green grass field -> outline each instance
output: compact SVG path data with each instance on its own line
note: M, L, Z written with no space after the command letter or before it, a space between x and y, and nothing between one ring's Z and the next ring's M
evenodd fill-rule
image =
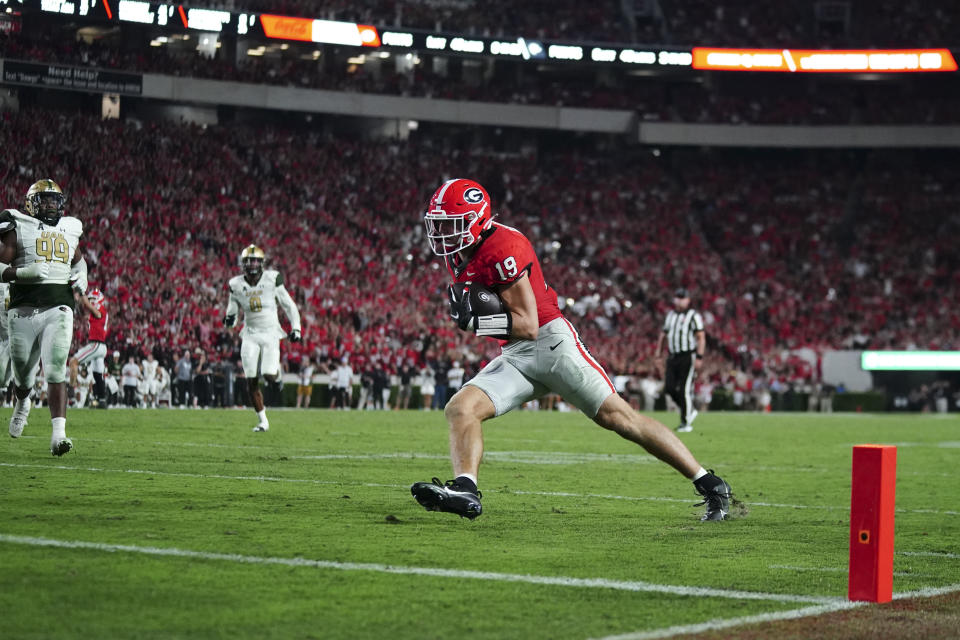
M272 411L270 433L252 434L252 411L71 411L67 429L77 448L59 460L50 456L47 410L35 408L23 439L0 438L0 638L549 638L664 637L697 624L810 608L839 609L846 599L851 446L861 443L898 444L895 592L960 585L960 514L953 493L960 429L957 417L837 415L832 416L704 414L684 439L701 462L727 479L750 513L732 521L701 524L692 484L636 447L575 414L517 412L485 425L486 458L481 469L484 515L473 522L420 508L408 493L411 482L450 476L446 426L440 412Z

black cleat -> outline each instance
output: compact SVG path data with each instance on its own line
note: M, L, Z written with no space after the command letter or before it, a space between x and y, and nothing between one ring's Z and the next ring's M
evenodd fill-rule
M62 456L73 449L73 442L68 438L63 438L51 443L51 451L52 455L58 457Z
M710 470L707 475L694 482L696 491L704 498L703 502L697 504L696 506L706 505L706 509L701 521L717 521L727 519L729 512L729 504L732 497L732 491L729 485Z
M431 482L416 482L411 487L411 493L420 505L429 511L440 511L453 513L472 520L481 515L482 509L480 499L482 495L479 489L475 492L463 488L454 480L450 480L444 483L434 476Z

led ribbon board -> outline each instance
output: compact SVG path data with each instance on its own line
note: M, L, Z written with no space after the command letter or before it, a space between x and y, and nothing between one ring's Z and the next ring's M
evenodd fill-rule
M264 33L270 39L294 40L330 44L375 47L381 46L380 37L376 27L354 23L262 14L260 18Z
M802 72L818 73L825 72L859 72L882 73L932 72L957 71L958 66L949 49L863 50L743 49L694 47L692 68L705 70Z
M960 351L864 351L861 355L861 368L866 371L960 371Z

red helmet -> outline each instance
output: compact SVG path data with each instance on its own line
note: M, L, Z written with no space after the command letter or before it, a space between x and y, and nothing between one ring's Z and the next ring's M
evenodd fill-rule
M490 228L493 220L490 198L486 190L478 183L472 180L459 178L446 181L434 194L424 217L428 240L435 254L441 256L449 255L462 250L479 241L482 232Z

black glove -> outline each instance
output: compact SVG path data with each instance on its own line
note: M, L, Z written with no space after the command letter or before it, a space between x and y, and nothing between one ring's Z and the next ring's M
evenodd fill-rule
M224 321L224 325L229 328L234 327L236 323L236 315L233 314L225 316Z
M298 329L294 329L289 332L288 337L289 340L294 343L298 343L301 342L301 331Z
M469 285L457 284L453 284L448 287L448 294L450 309L450 316L456 322L459 329L466 331L471 324L472 318L468 304L469 292Z

